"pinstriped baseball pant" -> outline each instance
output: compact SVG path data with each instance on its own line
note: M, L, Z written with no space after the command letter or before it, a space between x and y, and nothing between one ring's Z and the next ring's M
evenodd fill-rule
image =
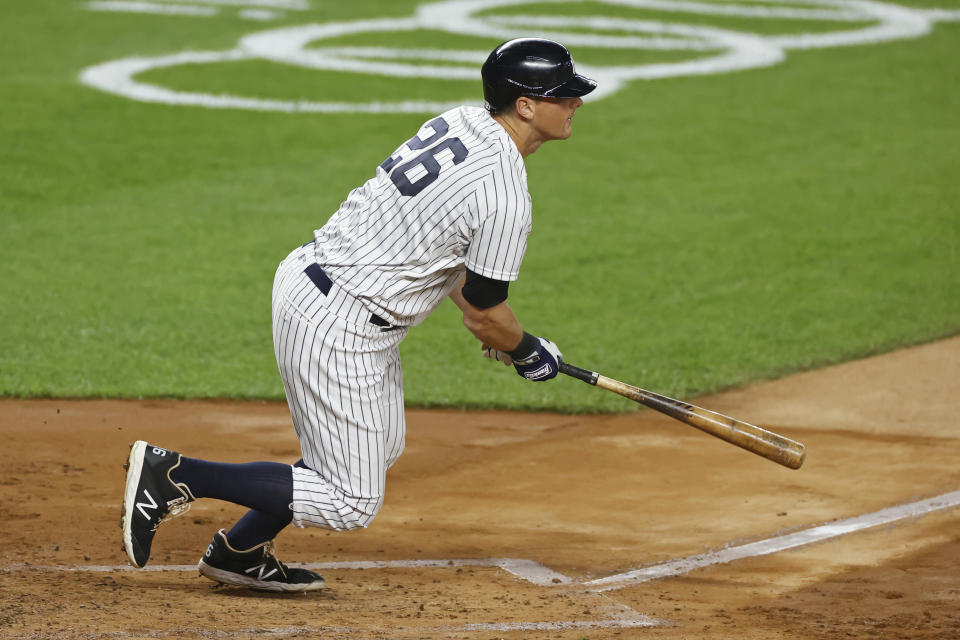
M345 530L368 526L383 504L386 470L394 463L404 449L405 431L402 379L398 347L408 329L398 328L388 331L369 322L370 311L335 285L325 295L303 271L315 258L312 244L293 251L278 267L273 290L273 331L275 354L306 469L293 467L293 525Z

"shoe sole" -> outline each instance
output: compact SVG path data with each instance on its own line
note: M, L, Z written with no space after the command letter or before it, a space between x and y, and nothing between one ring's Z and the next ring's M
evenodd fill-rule
M133 546L131 526L133 519L133 512L136 502L136 494L142 472L144 458L147 445L146 441L136 441L132 447L129 455L123 506L123 519L122 523L124 548L132 565L138 568L144 567L146 563L138 564L135 558Z
M305 585L299 585L277 582L266 582L231 572L222 570L207 564L201 559L196 567L202 576L219 583L229 585L247 587L258 591L279 592L303 592L323 589L326 583L322 580Z

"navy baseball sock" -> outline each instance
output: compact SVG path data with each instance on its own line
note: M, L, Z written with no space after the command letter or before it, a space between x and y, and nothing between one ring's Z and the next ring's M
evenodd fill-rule
M174 482L185 484L195 498L205 497L223 500L244 506L280 519L286 518L288 524L291 516L290 506L293 495L293 479L290 465L273 462L258 462L239 464L211 462L182 456L180 464L169 474Z
M275 538L277 534L292 521L292 512L288 510L285 518L255 510L250 510L227 532L226 536L230 546L239 551L244 551L262 543Z

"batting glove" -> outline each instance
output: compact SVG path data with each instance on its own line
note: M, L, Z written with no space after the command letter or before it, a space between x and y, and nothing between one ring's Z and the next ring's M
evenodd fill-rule
M562 358L562 354L554 343L542 337L536 337L535 350L524 357L518 357L515 351L513 355L513 364L518 374L531 381L544 381L549 380L557 376Z

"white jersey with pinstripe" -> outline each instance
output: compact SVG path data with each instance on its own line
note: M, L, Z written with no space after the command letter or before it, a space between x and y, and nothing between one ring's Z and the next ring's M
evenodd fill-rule
M531 227L531 204L522 156L503 127L482 108L460 106L424 124L417 135L394 152L377 170L375 176L353 191L324 227L315 232L318 261L333 280L393 325L410 326L418 324L450 294L465 266L477 273L497 280L516 281Z
M307 469L294 468L293 524L343 529L367 526L382 506L386 472L403 450L405 438L402 379L398 347L409 327L419 323L448 296L466 268L493 279L516 280L531 226L531 206L522 157L506 131L481 108L460 107L431 120L377 168L375 176L351 194L325 226L315 232L315 242L294 250L278 268L273 294L273 327L275 354ZM327 280L320 284L306 272L318 265ZM392 325L392 329L371 322L371 313Z

